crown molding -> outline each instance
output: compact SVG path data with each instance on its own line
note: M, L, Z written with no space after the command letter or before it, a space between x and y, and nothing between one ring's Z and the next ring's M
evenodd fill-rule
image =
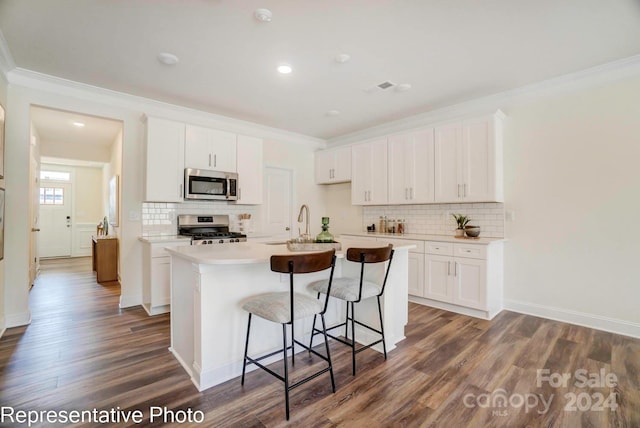
M437 125L449 121L463 119L474 116L490 114L500 109L504 109L545 97L582 90L635 76L640 76L640 54L620 60L615 61L517 88L449 106L437 109L424 113L385 123L327 140L327 146L332 147L360 142L420 127Z
M12 70L15 68L15 63L12 56L5 38L1 30L0 31L0 76L7 84L8 82L7 73Z
M231 132L289 143L301 144L314 148L323 148L327 146L325 140L259 124L160 101L103 88L53 76L17 67L7 73L7 79L9 84L64 96L68 96L92 102L102 103L121 108L140 112L141 118L145 115L161 117L173 120L221 129Z

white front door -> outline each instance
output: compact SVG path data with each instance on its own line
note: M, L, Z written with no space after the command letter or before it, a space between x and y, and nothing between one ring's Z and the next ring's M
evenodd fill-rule
M263 232L275 239L289 239L291 231L291 209L292 174L290 170L268 167L265 168L264 187L263 224Z
M71 206L71 184L58 182L41 181L40 188L40 235L38 241L39 257L71 257L71 228L72 222L71 215L72 211Z

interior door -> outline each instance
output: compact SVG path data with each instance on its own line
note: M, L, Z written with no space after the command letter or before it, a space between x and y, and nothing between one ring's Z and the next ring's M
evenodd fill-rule
M45 181L43 180L40 185L40 198L39 202L40 210L40 233L38 241L39 257L43 258L48 257L71 257L71 227L72 223L71 214L71 183L66 183Z
M291 198L292 184L292 175L290 170L267 167L265 170L264 189L263 222L263 232L269 235L275 240L281 239L288 240L291 236L291 221L292 203Z
M31 200L29 206L29 213L31 224L31 229L29 247L29 286L33 285L38 272L38 246L39 224L39 174L40 172L38 151L36 136L31 136L30 157L30 180L29 191L31 196Z

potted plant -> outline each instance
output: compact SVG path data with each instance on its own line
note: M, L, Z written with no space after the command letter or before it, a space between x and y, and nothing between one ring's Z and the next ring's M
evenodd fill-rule
M463 237L465 232L465 226L469 223L470 219L470 218L462 214L452 214L457 224L457 228L455 232L455 236L458 237Z

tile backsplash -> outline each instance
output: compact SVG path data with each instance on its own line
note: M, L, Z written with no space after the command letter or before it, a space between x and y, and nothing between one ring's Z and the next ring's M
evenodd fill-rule
M244 213L251 214L252 223L255 225L259 224L259 206L235 205L224 202L196 202L186 201L182 203L152 203L150 202L142 204L142 235L146 237L155 236L171 236L177 234L177 216L181 214L199 214L203 215L220 214L229 214L230 228L233 232L238 230L238 215Z
M457 226L455 220L451 214L464 214L471 218L470 225L480 226L482 237L495 237L500 238L504 237L504 229L505 216L503 203L474 203L470 204L435 204L388 206L363 206L363 221L362 230L366 232L366 227L375 224L378 231L381 217L386 215L388 219L405 219L405 233L414 234L447 235L452 235Z

